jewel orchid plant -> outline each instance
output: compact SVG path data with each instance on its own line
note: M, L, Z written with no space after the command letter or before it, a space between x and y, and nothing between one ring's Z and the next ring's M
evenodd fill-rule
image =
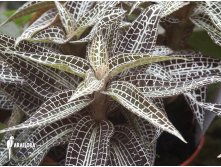
M102 2L72 1L64 2L30 1L25 4L2 25L19 17L39 10L44 12L27 27L21 35L16 39L3 34L0 35L0 55L1 63L0 82L1 86L0 99L1 109L13 110L7 128L0 130L4 135L0 146L0 164L19 165L39 165L50 150L57 147L65 148L65 154L59 163L65 165L153 165L155 160L157 139L163 131L174 135L184 142L187 142L169 120L164 107L163 98L184 95L192 110L199 125L203 128L205 109L221 116L221 105L206 102L206 93L207 85L221 81L220 60L204 56L202 53L190 50L183 50L175 51L166 46L156 44L160 25L164 22L170 23L178 19L171 19L171 14L189 4L189 2L151 2L145 7L140 7L144 2ZM8 157L8 150L4 146L11 135L15 136L15 142L35 143L36 148L13 148L10 161ZM138 15L131 23L128 18L132 13L139 11ZM124 118L118 122L113 121L113 118L117 120L120 114ZM67 55L67 48L76 52ZM79 44L82 45L79 56L77 51Z

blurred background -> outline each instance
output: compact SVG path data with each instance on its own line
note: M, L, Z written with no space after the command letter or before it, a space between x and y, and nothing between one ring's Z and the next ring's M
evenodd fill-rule
M221 119L216 117L214 120L214 114L208 113L206 124L205 141L198 155L194 159L191 165L221 165L221 159L217 159L217 157L221 152ZM198 29L194 29L194 31L188 40L188 44L194 49L200 51L206 55L215 57L221 59L221 47L215 45L205 31ZM16 37L20 34L25 27L25 22L31 18L31 14L15 21L7 24L0 28L0 33L1 33ZM2 22L9 16L14 13L16 9L26 2L24 1L11 1L9 2L0 2L0 22ZM221 87L219 83L214 85L210 86L208 100L214 102L221 103ZM0 129L5 127L2 114L1 118ZM1 112L3 115L8 113ZM172 161L169 158L168 161ZM162 165L161 163L158 165Z

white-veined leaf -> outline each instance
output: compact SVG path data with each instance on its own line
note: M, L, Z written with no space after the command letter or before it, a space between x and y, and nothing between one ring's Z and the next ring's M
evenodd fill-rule
M111 166L149 166L151 165L151 161L153 154L152 155L147 152L146 151L143 147L139 137L136 136L132 129L129 128L125 126L120 125L122 126L117 125L119 126L115 126L115 131L114 135L111 139L110 146L110 157L109 162Z
M88 27L93 25L103 16L106 11L106 10L111 9L119 3L120 2L114 1L108 1L104 2L101 2L96 4L92 9L88 11L83 15L79 19L77 23L77 27Z
M84 108L91 103L92 100L88 97L82 97L77 99L70 102L68 102L68 99L73 95L74 91L70 90L68 90L60 92L53 96L44 103L42 105L29 119L19 125L7 128L7 129L0 130L0 133L2 133L13 130L28 128L31 128L48 124L69 116Z
M205 76L199 77L201 78L196 77L196 80L193 76L190 80L184 81L177 81L165 79L158 78L145 73L137 74L139 73L128 76L125 76L118 79L120 81L127 81L137 86L146 97L150 97L154 98L161 97L165 97L177 95L185 93L199 88L210 84L215 83L221 82L221 77L219 76L213 76L209 77Z
M156 106L152 103L152 101L145 97L139 89L138 89L132 84L126 82L120 81L116 81L111 83L107 90L108 91L103 92L103 93L108 95L118 102L126 108L131 112L140 117L141 117L149 122L155 126L161 128L161 129L170 133L176 136L184 142L186 142L181 135L172 124L161 110Z
M17 45L20 41L25 40L29 41L30 39L31 41L32 36L41 30L43 30L43 29L48 27L54 20L57 13L56 9L51 9L49 10L43 14L33 23L26 29L24 31L21 36L16 39L15 45Z
M12 110L13 108L14 103L12 99L11 99L2 91L0 91L0 108L6 110Z
M73 18L75 22L78 22L79 18L87 12L87 11L91 9L91 7L96 3L92 1L67 1L64 5L68 12L72 15L72 20Z
M67 81L57 73L54 69L43 66L45 65L37 64L32 61L25 60L13 54L10 54L2 53L6 50L11 50L23 52L45 52L52 53L51 51L42 47L38 45L31 44L24 41L21 41L17 47L14 47L14 45L15 39L4 35L0 35L0 49L2 52L0 55L1 59L15 69L19 74L25 78L27 82L36 92L44 97L50 97L54 92L59 91L60 91L62 87L65 88L71 88L71 84Z
M4 22L0 25L1 26L22 16L27 15L29 14L45 8L49 8L54 6L54 3L51 1L30 1L28 2L27 2L22 6L11 16Z
M168 72L172 79L176 81L185 81L192 80L192 78L193 78L197 79L202 77L221 76L221 60L208 57L207 57L203 55L199 52L189 51L178 51L180 52L175 52L170 56L176 55L176 56L185 58L188 60L180 60L176 59L162 62L159 63L166 72Z
M177 59L184 59L182 58L170 56L155 56L144 54L119 54L114 57L110 58L108 64L109 62L109 76L112 77L116 76L119 73L130 68L132 68L143 65L163 61Z
M147 148L154 143L156 143L156 142L158 138L162 132L163 131L159 128L154 126L144 119L135 115L135 116L131 113L125 113L121 112L124 114L128 121L131 126L132 127L136 130L135 131L140 138L145 148ZM165 116L166 115L165 108L162 99L158 98L154 98L156 99L152 99L152 101L160 110L164 112Z
M0 60L0 82L5 83L9 83L22 84L20 85L26 84L25 81L25 79L21 76L12 68L6 63L5 62Z
M103 32L101 31L99 31L97 35L93 38L91 45L89 46L88 57L89 62L96 74L96 76L98 72L99 73L97 77L99 78L103 78L102 77L105 73L105 67L107 71L108 69L108 59L107 44L107 40L104 36Z
M72 165L80 166L78 165L97 166L103 166L107 164L107 162L109 154L109 144L111 136L113 135L114 127L112 123L108 121L101 121L101 122L97 124L88 116L87 116L83 118L82 118L77 125L72 135L72 138L68 146L68 149L66 159L66 165Z
M44 157L51 147L55 146L62 143L62 144L66 143L70 140L71 134L76 125L77 121L81 118L81 116L77 114L76 114L68 118L66 118L55 122L51 124L46 126L40 127L33 131L25 141L22 142L29 143L33 143L35 144L35 148L30 147L28 148L22 148L14 149L13 152L15 152L14 158L14 162L13 160L10 165L29 166L35 166L40 164ZM19 141L19 138L16 138L15 141Z
M220 38L221 30L214 25L210 18L206 15L202 13L198 15L194 15L190 17L190 20L197 26L202 28L207 31L208 34L214 42L215 43L219 45L220 47L221 45L221 40Z
M26 59L42 64L58 69L62 71L66 71L66 72L74 74L80 77L84 77L85 76L87 71L90 67L89 62L88 62L84 59L76 56L70 55L66 55L51 53L29 53L25 52L7 51L7 50L3 52L10 54L14 54L23 58Z
M188 98L189 98L195 102L196 104L205 109L215 113L216 115L220 117L221 115L221 104L212 103L202 102L198 101L194 96L189 93L184 94L188 96Z
M2 90L6 96L7 95L11 100L12 98L13 103L27 115L29 116L33 114L40 106L43 102L44 100L43 98L38 96L31 88L26 85L20 86L22 85L6 84L0 84L0 90Z
M161 4L163 9L162 12L161 17L165 17L173 13L183 7L189 4L191 2L181 1L175 1L177 2L171 1L163 1L158 3Z
M54 94L54 92L59 91L61 91L61 86L60 88L59 80L57 80L52 76L48 75L48 73L47 73L49 70L41 65L30 61L25 60L19 57L15 54L11 54L5 53L4 54L5 48L0 48L1 53L0 55L1 59L2 59L12 67L18 71L20 75L24 77L29 86L33 88L37 93L47 98ZM57 82L57 86L56 84ZM59 83L59 87L58 85Z
M105 83L104 80L99 80L95 77L94 73L90 68L87 72L85 80L80 83L76 89L74 93L68 101L71 102L69 101L75 100L75 99L80 97L83 96L92 94L94 92L101 90L101 88L103 88Z
M92 40L97 33L105 29L108 29L108 27L117 22L119 22L118 24L120 24L119 19L120 20L122 20L123 16L125 13L126 12L122 10L117 8L107 10L104 14L104 16L100 17L96 23L93 27L89 34L85 37L81 38L80 40L70 41L70 43L74 43L85 42Z
M193 112L196 119L202 130L203 130L204 120L205 113L205 109L200 106L192 99L188 97L189 96L184 94L184 96L189 105ZM196 90L192 90L194 91L189 92L195 99L196 100L200 102L205 102L206 100L206 95L207 87L203 87Z
M158 26L160 18L161 9L161 5L153 5L149 7L144 11L138 17L131 25L124 35L122 34L118 42L114 52L115 54L124 53L148 53L153 50L156 40Z
M56 44L63 44L67 42L69 42L67 41L71 39L66 38L66 34L62 27L58 26L59 25L56 25L48 27L41 31L35 34L29 41L34 42L46 42L44 43L52 42Z
M60 18L61 21L64 28L65 28L66 34L69 34L73 32L77 25L76 26L76 22L69 11L65 8L65 5L62 5L60 2L56 1L55 0L55 4L58 10L58 11Z

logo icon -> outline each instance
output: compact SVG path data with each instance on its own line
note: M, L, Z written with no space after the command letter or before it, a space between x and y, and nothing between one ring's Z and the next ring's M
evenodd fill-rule
M11 155L12 147L14 143L14 138L12 135L9 139L8 141L7 139L7 144L6 142L7 145L8 153L9 161L11 159Z
M12 148L35 148L35 143L29 143L25 142L27 143L21 142L14 142L14 136L10 136L10 137L7 141L6 143L8 151L8 155L9 159L10 160L12 156Z

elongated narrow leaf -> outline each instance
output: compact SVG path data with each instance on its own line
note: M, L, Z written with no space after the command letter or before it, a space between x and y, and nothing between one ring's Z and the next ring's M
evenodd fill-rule
M135 115L134 115L131 113L124 113L124 114L128 121L131 126L132 127L136 130L135 131L140 138L142 142L144 147L148 149L150 145L151 145L156 142L158 137L159 137L162 132L163 131L159 128L154 126L144 119ZM166 114L164 106L162 99L158 98L160 99L154 98L156 99L152 99L152 102L165 114Z
M71 55L66 55L51 53L31 53L23 52L7 51L6 49L5 53L14 54L23 58L26 59L34 61L38 63L46 65L50 67L56 68L62 71L65 71L76 75L80 77L84 77L86 74L86 72L89 68L90 67L89 62L88 63L85 59Z
M1 34L0 39L0 49L2 52L0 55L1 59L2 59L12 67L22 76L26 79L28 84L39 94L45 97L50 97L54 92L59 91L60 91L62 87L64 88L68 88L70 84L63 78L61 78L61 76L57 74L57 72L52 69L36 63L31 61L25 60L19 57L14 54L10 54L2 53L6 50L15 50L23 52L46 52L51 53L51 51L40 46L32 44L30 44L24 41L20 42L18 46L14 48L14 43L15 39Z
M68 91L63 91L53 96L42 105L29 119L22 123L22 124L5 129L1 130L0 133L2 133L8 131L19 129L30 128L45 125L67 117L79 111L91 103L91 99L87 97L82 97L77 99L70 102L68 102L68 99L73 95L73 91L71 90L66 90Z
M64 5L67 10L72 16L72 19L76 22L74 23L78 22L79 18L85 14L88 10L90 10L95 3L96 2L90 1L69 1L64 4Z
M163 112L159 109L148 99L142 94L142 92L133 85L126 82L116 81L111 83L107 90L107 91L103 93L106 94L110 96L130 111L136 115L148 121L155 126L161 128L161 129L170 133L176 136L183 141L186 142L180 134L168 119Z
M69 34L73 32L76 27L76 22L73 18L71 14L65 7L65 6L60 3L61 2L55 1L56 7L57 7L60 18L61 21L63 26L64 26L66 33Z
M44 99L40 97L29 87L24 85L24 86L17 85L11 84L0 84L0 90L2 90L6 96L7 95L11 100L12 98L13 103L22 110L25 114L29 116L33 114L40 106L43 103Z
M197 26L202 28L207 31L208 34L214 42L215 43L219 45L220 47L221 43L220 34L221 33L219 28L216 27L208 16L204 14L198 14L200 15L195 15L190 17L190 20Z
M25 79L21 76L12 68L6 63L4 61L0 61L0 82L5 83L9 83L22 84L20 85L25 84Z
M216 103L212 104L214 103L201 102L197 100L196 99L194 96L189 93L186 93L186 94L188 97L189 98L195 102L196 104L205 109L215 113L216 115L220 117L221 115L221 104L214 104Z
M87 116L82 119L77 125L72 135L72 138L68 146L68 150L66 160L66 165L78 165L99 166L103 166L107 164L107 162L109 154L109 145L110 139L113 134L114 128L112 123L108 121L103 121L97 124L97 125L92 121L90 117Z
M69 41L67 40L71 40L66 38L66 34L62 27L55 25L56 26L52 26L48 27L41 31L35 34L29 41L38 42L52 42L56 44L63 44L67 42Z
M125 126L121 126L117 125L119 126L115 126L115 131L114 135L111 139L110 150L110 165L113 166L147 166L151 165L151 161L152 157L148 156L148 152L144 152L146 151L143 147L139 138L135 134L132 129L129 128Z
M30 14L37 11L45 8L49 8L54 6L54 3L51 1L31 1L27 2L22 6L11 16L4 22L1 25L1 26L13 20L22 16Z
M169 15L183 7L189 4L191 2L179 1L174 2L172 1L163 1L159 3L161 4L163 8L162 12L161 17L164 17Z
M109 72L109 76L112 77L125 70L139 66L147 64L149 64L162 61L176 59L184 59L182 58L175 57L169 56L155 56L140 54L120 54L116 56L109 59L109 67L110 71Z
M100 31L93 39L89 49L88 56L89 61L91 66L92 66L96 73L99 72L101 76L104 69L101 68L108 68L108 60L107 43L107 39L104 38L104 35L102 31ZM102 71L102 72L100 72L98 71ZM104 72L105 74L105 71Z
M58 82L60 81L57 81L52 77L47 74L47 69L39 64L36 65L36 63L28 61L23 60L25 59L20 58L15 54L13 54L3 53L5 49L0 48L1 52L1 53L0 57L18 71L25 78L27 82L36 92L45 97L49 97L54 94L55 91L59 91L62 89L56 86L55 83ZM44 70L44 71L42 70L43 68Z
M32 36L41 30L43 30L43 29L48 27L54 20L57 13L56 9L52 9L50 10L49 10L42 15L33 23L26 29L24 31L21 36L16 39L15 45L17 45L20 41L25 40L31 40Z
M221 76L221 71L220 69L221 65L221 61L218 59L211 58L203 55L203 54L199 52L187 51L178 51L180 52L175 52L171 55L176 55L179 57L187 58L189 60L168 60L170 61L161 62L159 63L163 66L162 68L169 72L173 80L180 81L185 81L192 80L192 78L193 78L197 79L202 77Z
M69 117L71 118L66 118L62 120L57 121L51 124L46 126L40 127L33 131L25 141L22 141L26 143L31 143L35 144L35 148L30 147L28 148L19 148L14 150L15 153L16 151L15 158L20 161L15 161L10 164L24 166L30 165L28 166L38 165L42 161L44 156L52 146L54 146L60 143L60 141L64 143L69 141L72 132L77 122L81 117L79 117L81 116L76 114L76 115ZM19 137L14 140L19 141Z
M137 19L133 22L127 31L126 34L122 34L121 38L117 44L116 50L114 52L115 54L124 53L149 53L153 48L155 44L158 26L160 18L161 9L161 5L153 5L149 7L148 7L145 11L141 13Z
M15 45L15 41L16 39L12 37L2 34L0 34L0 41L1 47L4 47L11 50L31 52L52 52L52 51L48 49L43 47L36 44L29 43L25 41L20 42L16 47Z
M131 15L131 13L143 3L146 1L136 1L132 6L130 10L129 15Z
M89 145L90 138L94 128L96 127L95 123L90 116L85 116L78 122L71 136L71 139L69 143L66 158L65 165L69 166L72 165L82 164L84 162L84 158L91 158L90 156L85 157L85 154L89 154L90 155L91 152L89 152L90 147L92 145ZM82 153L80 152L83 152L84 156L81 156ZM93 151L94 150L90 150L90 151ZM86 160L85 163L87 162Z
M220 15L221 11L220 13L220 6L221 8L220 2L215 2L217 1L212 2L213 1L209 2L199 2L196 7L196 12L193 13L193 15L198 12L200 11L201 12L209 16L213 24L219 29L221 28L220 19L221 19Z
M120 2L114 1L107 1L105 2L97 3L92 9L88 11L83 15L79 19L77 23L77 27L88 27L94 25L99 18L103 16L105 11L112 8Z
M89 34L85 37L84 37L79 40L70 41L70 43L75 43L91 41L97 33L101 31L101 30L108 29L108 27L117 22L119 22L118 24L120 24L119 19L120 20L122 20L123 16L125 13L125 11L121 9L115 8L114 8L107 10L104 14L104 16L100 17L97 22L93 27Z
M141 90L146 97L154 97L152 98L159 97L165 97L182 94L199 88L210 84L215 83L221 82L221 77L219 76L215 76L207 77L207 76L199 78L197 76L195 80L194 76L191 80L183 81L177 81L165 79L158 78L150 75L145 74L147 73L143 73L141 74L136 74L129 76L122 77L118 80L124 81L128 81L128 82L133 84Z
M160 65L156 63L152 63L154 64L150 64L146 70L146 71L142 71L139 73L144 73L146 72L147 75L152 75L158 78L164 79L171 80L173 79L170 72L168 72L165 68ZM129 76L128 74L127 76Z
M11 99L2 91L0 91L0 108L6 110L12 110L13 108L14 103L12 99Z
M93 92L101 90L101 88L103 88L105 83L104 80L99 80L95 77L94 73L90 68L87 72L87 74L85 80L80 83L76 89L74 93L68 101L71 102L69 101L75 100L75 99L80 97L83 96L92 94Z
M187 94L186 96L184 93L184 96L186 100L191 108L195 116L195 117L201 128L202 129L203 129L204 121L205 111L206 110L197 104L196 103L193 99L189 98ZM191 92L190 93L195 99L196 100L200 102L205 102L206 100L207 87L204 87L200 88L196 90L194 90Z

